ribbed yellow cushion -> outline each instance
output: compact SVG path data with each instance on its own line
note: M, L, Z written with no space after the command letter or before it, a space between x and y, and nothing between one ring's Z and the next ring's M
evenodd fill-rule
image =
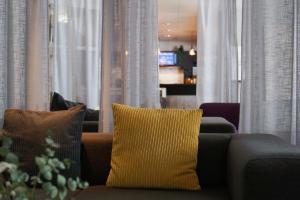
M198 136L202 114L202 110L196 109L192 110L170 109L157 109L135 108L114 103L113 108L115 131L113 137L111 168L106 185L114 187L139 188L183 189L190 190L199 190L200 186L196 172L198 145Z

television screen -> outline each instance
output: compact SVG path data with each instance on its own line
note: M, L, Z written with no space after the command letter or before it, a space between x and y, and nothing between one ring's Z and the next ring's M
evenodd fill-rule
M177 57L175 52L160 52L159 57L159 65L162 66L169 66L176 65L177 63Z

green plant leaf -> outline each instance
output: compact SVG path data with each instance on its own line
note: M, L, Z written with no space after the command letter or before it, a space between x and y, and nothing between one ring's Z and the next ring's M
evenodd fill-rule
M42 184L42 188L49 197L50 195L51 200L52 199L56 198L58 194L58 190L56 186L53 185L53 184L49 182L46 182Z
M0 147L0 156L6 157L5 156L9 153L9 149L8 148Z
M5 161L9 163L12 163L18 165L19 161L17 156L13 153L9 152L9 154L8 152L5 158Z
M50 157L54 157L55 153L55 151L49 148L45 148L47 149L45 150L47 155Z
M13 182L17 182L19 178L20 174L21 173L17 170L11 170L10 175L11 181Z
M57 187L53 186L52 185L50 192L50 198L54 199L55 198L56 198L58 194L58 190Z
M62 170L65 170L66 168L63 162L59 162L58 168Z
M47 171L43 173L43 177L47 180L52 180L52 172L51 171Z
M66 184L66 178L63 176L59 174L57 176L57 185L60 187L64 187Z
M72 191L75 191L77 188L77 182L75 181L71 178L68 179L68 184L67 184L69 189Z
M55 143L53 139L51 138L53 137L47 136L45 139L46 144L50 147L55 148L59 148L59 145Z
M43 176L46 180L51 180L52 178L52 171L50 166L46 165L42 167L40 171Z
M87 182L83 182L83 188L81 189L85 189L89 187L89 183Z
M50 171L51 173L52 170L50 166L46 165L44 165L41 169L41 173L44 173Z
M37 164L39 168L41 168L45 166L47 162L46 163L46 158L44 157L36 157L35 160L36 165Z
M72 163L73 162L69 159L64 159L63 162L66 168L69 169L71 167Z
M46 182L42 184L42 186L43 190L47 193L45 194L50 194L51 187L53 186L50 182Z
M27 173L23 172L22 172L20 176L21 182L27 182L29 179L29 175Z
M63 189L59 191L59 195L58 195L60 200L64 200L67 195L67 190L68 189L64 188Z
M41 184L42 182L41 178L37 176L32 176L34 177L30 177L30 178L32 182L31 184L33 184L35 182Z
M13 142L11 138L5 136L3 137L2 138L2 147L9 149L11 146Z

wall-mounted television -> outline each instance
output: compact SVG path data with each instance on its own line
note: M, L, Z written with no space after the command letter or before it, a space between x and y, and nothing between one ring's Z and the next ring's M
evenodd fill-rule
M159 58L159 65L162 66L173 66L177 64L177 57L176 52L168 51L162 51L161 53L160 51Z

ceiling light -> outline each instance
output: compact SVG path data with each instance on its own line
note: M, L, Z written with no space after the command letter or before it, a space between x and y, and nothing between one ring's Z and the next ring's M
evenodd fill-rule
M172 35L168 34L167 36L168 38L172 37Z
M196 52L194 48L193 47L193 35L191 31L191 47L189 53L190 56L192 56L196 55Z
M193 56L197 54L196 53L194 49L195 48L191 48L189 52L189 55Z

